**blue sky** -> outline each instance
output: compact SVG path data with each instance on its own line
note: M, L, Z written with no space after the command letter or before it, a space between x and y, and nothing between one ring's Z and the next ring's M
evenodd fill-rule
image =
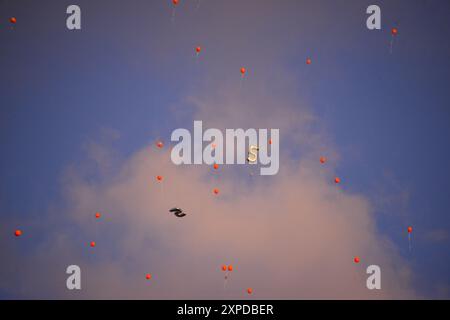
M94 140L113 145L117 152L111 160L114 168L145 145L159 139L168 140L171 132L181 124L189 129L193 121L188 115L181 122L173 108L196 88L220 81L215 62L222 61L224 66L235 58L237 68L250 65L249 72L256 75L262 64L252 60L264 47L301 84L295 92L308 104L340 154L336 172L344 180L343 189L350 193L362 194L371 200L378 229L393 241L414 272L413 287L423 296L433 298L449 298L450 268L449 207L450 171L445 161L450 156L447 139L450 135L449 84L450 80L449 3L442 1L377 1L382 11L382 30L369 31L365 26L365 10L371 1L249 1L244 4L233 1L201 1L198 7L196 1L182 1L177 8L174 21L170 20L172 8L170 1L92 1L76 1L82 11L82 31L70 31L65 28L66 8L71 1L0 1L1 14L0 39L2 46L0 61L2 73L0 85L0 219L9 226L36 220L51 207L64 204L60 183L65 167L84 160L87 143ZM201 44L206 58L201 66L196 65L193 48ZM413 250L409 253L406 232L408 225L413 225ZM392 53L389 52L390 28L397 26L400 34L394 39ZM102 138L104 132L117 132L119 136L112 142ZM3 288L1 297L10 298L16 294ZM306 69L305 58L310 56L314 62ZM266 67L276 75L276 66L267 63ZM234 9L240 12L236 17L225 15ZM8 20L13 15L18 22L12 27ZM271 47L276 37L276 45L283 44L279 49ZM236 35L223 42L221 36ZM235 41L237 46L222 47ZM255 20L263 18L267 20L255 24ZM225 24L229 29L220 32ZM303 157L300 149L296 157Z

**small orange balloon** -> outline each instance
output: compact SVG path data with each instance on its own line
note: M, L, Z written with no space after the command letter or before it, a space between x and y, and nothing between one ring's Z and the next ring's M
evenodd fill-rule
M172 1L174 5L177 5L179 1L180 0L174 0Z
M213 193L217 195L218 193L219 195L219 189L215 188L214 190L213 188Z
M95 216L98 220L101 216L101 215L98 211L95 215Z
M334 182L337 184L341 183L340 182L340 178L339 177L335 177Z
M309 65L312 63L312 60L309 58L306 59L306 64Z
M398 29L394 27L394 28L391 29L391 32L393 36L396 36L398 33Z
M324 157L320 157L320 163L324 164L326 162L326 158Z
M20 230L16 230L14 233L16 237L18 237L22 235L22 231Z
M233 271L233 266L231 265L228 266L228 271Z
M272 143L272 139L269 139L269 143L271 146Z
M199 46L195 48L196 52L199 53L200 53L201 49L201 47Z
M226 271L227 270L227 266L225 265L223 265L221 269L223 270L221 271Z
M247 291L247 292L250 296L253 292L253 289L252 288L248 288Z
M410 225L407 229L408 233L412 233L412 229L413 230L411 226Z
M163 177L159 175L155 178L159 181L162 181L163 179Z
M91 247L95 247L96 246L96 242L92 241L90 244Z
M246 72L246 68L242 67L240 70L240 71L243 76Z
M214 164L213 167L216 171L219 167L219 165L218 164Z
M360 258L357 256L355 256L354 259L354 263L358 264L360 262Z
M163 148L164 144L162 143L164 142L158 141L156 145L157 145L158 148Z
M18 21L17 20L15 17L11 17L10 20L11 23L14 24Z
M151 274L146 274L146 279L149 280L151 279Z

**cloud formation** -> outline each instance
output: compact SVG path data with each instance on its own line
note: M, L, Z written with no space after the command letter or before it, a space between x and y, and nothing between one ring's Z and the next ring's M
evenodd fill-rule
M205 57L198 68L209 71L202 80L195 81L182 100L171 107L174 126L190 129L194 119L202 120L206 126L217 128L280 128L280 172L274 176L251 175L249 166L222 166L218 172L207 166L176 166L170 162L170 144L160 151L151 143L116 165L111 160L116 154L107 143L88 143L86 163L73 165L67 168L61 182L63 193L61 201L51 206L48 212L24 227L24 236L20 239L2 238L0 292L7 292L21 298L99 298L205 299L248 298L245 289L252 286L254 293L250 298L266 299L283 299L322 298L329 299L414 298L415 294L411 287L411 273L392 242L378 232L371 204L364 196L345 191L346 178L339 186L332 183L340 154L320 121L298 92L306 86L278 61L289 53L279 50L278 42L285 41L272 33L270 47L263 41L247 44L247 40L265 30L263 20L252 24L252 29L239 29L246 21L240 14L233 14L234 22L229 29L222 27L230 22L224 18L211 22L211 32L202 36L212 49L216 38L222 39L219 48L232 48L228 55L218 54ZM71 264L78 264L82 270L82 291L70 293L65 287L65 268ZM380 265L382 273L382 290L367 290L365 268L372 264ZM234 269L225 288L221 264L232 264ZM180 206L188 215L178 219L167 210ZM239 68L244 60L249 71L244 79L240 79ZM18 221L9 221L1 227L6 235ZM260 6L257 15L260 19L265 11L279 15L268 7ZM323 154L330 160L322 166L318 160ZM96 211L103 213L100 221L93 218ZM171 50L171 42L163 44L165 52ZM360 264L353 264L353 256L360 256ZM163 69L168 58L161 53ZM89 241L96 241L96 248L89 248ZM145 273L153 274L150 282L145 279ZM219 196L212 193L215 187L220 190ZM157 175L163 176L163 182L156 181ZM240 12L229 7L221 9Z
M289 93L278 96L263 92L244 102L245 107L239 103L239 90L218 93L220 89L194 99L194 117L220 128L253 126L257 128L280 127L282 146L287 142L302 150L300 158L293 154L289 147L282 147L280 173L275 176L250 175L250 166L223 166L216 172L209 166L176 166L170 162L170 143L162 150L150 144L128 158L117 168L112 168L108 143L89 143L87 162L68 167L62 181L64 196L63 205L42 218L46 224L33 229L43 229L44 240L37 234L39 244L24 257L15 256L14 263L31 262L19 266L21 282L17 288L8 279L1 290L16 291L19 296L28 297L139 298L244 298L247 286L254 288L254 298L409 298L415 296L410 287L410 272L392 243L377 231L370 203L361 195L345 192L345 176L342 185L333 184L335 152L327 140L308 126L314 118L306 106L299 108ZM80 265L83 273L83 290L77 294L65 290L65 268L70 264ZM382 291L367 290L365 268L371 264L380 265L382 272ZM225 290L223 285L224 275L220 268L221 264L232 264L234 268ZM167 210L178 206L188 213L185 218L177 218ZM326 146L329 162L322 166L317 159ZM270 113L273 100L277 102L277 111L273 118L263 116ZM6 248L1 261L12 261L5 257L14 249ZM15 268L2 268L4 279ZM361 257L361 264L353 264L353 256ZM93 218L96 211L103 213L99 221ZM96 241L97 247L93 249L88 246L89 241ZM144 275L149 272L154 276L147 282ZM222 95L229 99L215 99L215 94ZM156 175L164 176L162 182L157 182ZM212 194L215 187L221 191L219 195ZM212 101L221 101L213 106Z

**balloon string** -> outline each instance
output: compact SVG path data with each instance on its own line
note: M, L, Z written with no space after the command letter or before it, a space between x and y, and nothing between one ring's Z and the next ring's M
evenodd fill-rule
M229 274L227 271L224 278L224 291L226 288L226 286Z
M160 185L160 192L162 201L163 207L165 204L165 197L163 196L165 196L164 192L163 183L161 180Z
M411 253L411 235L412 234L408 233L408 238L409 246L409 250Z
M175 18L175 9L177 8L173 8L172 13L172 15L171 19L172 23L174 22Z
M393 48L394 37L392 34L390 44L390 54L392 54Z

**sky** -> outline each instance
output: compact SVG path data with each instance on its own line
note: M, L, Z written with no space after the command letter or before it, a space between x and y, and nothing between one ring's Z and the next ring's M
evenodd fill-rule
M448 215L450 182L448 159L450 55L450 3L437 0L394 1L180 0L175 9L170 0L138 1L58 1L0 0L0 155L0 299L448 299L450 295L450 219ZM280 170L276 176L255 176L248 165L222 165L217 171L206 165L173 165L170 156L172 131L180 127L193 131L193 120L202 120L204 128L276 128L280 130ZM66 267L75 264L82 269L82 291L66 289ZM81 7L81 30L66 29L66 8L73 3ZM381 7L381 30L366 29L366 8L373 3ZM382 290L366 289L366 269L370 265L380 265ZM178 219L167 211L180 206L188 215ZM224 264L235 267L226 280L220 268ZM407 226L413 227L409 249ZM164 141L164 148L156 148L156 141ZM19 238L13 235L18 228L24 233ZM398 28L398 36L391 36L392 27ZM338 185L332 181L337 175L342 180ZM325 164L318 162L321 156L328 158ZM241 66L248 70L242 78ZM244 291L253 287L252 296Z

